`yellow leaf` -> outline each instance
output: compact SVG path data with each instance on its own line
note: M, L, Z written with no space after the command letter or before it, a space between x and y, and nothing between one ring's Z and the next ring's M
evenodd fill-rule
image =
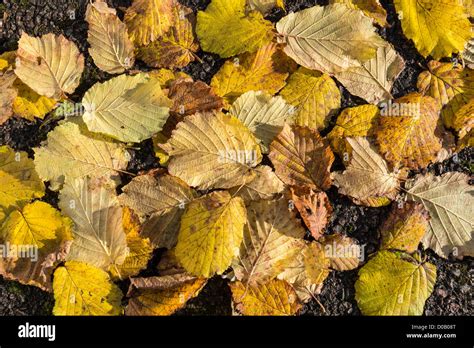
M197 296L206 283L206 279L195 278L185 274L177 274L158 277L142 278L132 278L128 295L132 296L125 310L125 315L136 316L152 315L157 316L166 316L174 313L185 306L187 301Z
M95 64L102 70L112 74L119 74L131 68L134 64L134 48L133 44L129 38L126 25L122 23L116 14L115 9L109 8L106 2L95 2L88 5L86 13L86 20L89 24L88 35L88 41L90 45L89 52L93 59Z
M175 23L166 34L144 47L139 48L138 53L138 57L148 65L153 67L176 68L183 68L196 59L195 53L199 48L199 44L194 35L194 27L196 20L192 11L184 6L180 5L173 8L173 15Z
M328 276L330 272L330 259L326 255L325 251L322 246L322 245L316 242L308 244L308 247L303 250L304 260L304 264L306 272L308 279L311 284L322 284Z
M40 147L34 149L35 153L35 163L36 169L43 180L51 182L51 188L57 190L64 182L65 178L75 179L82 178L88 175L98 177L107 176L117 178L119 172L126 169L129 157L128 153L123 145L111 141L100 136L96 136L86 130L85 126L70 122L64 122L48 134L47 142ZM53 167L50 163L54 163Z
M285 100L296 108L295 124L319 130L321 130L327 127L331 118L338 110L341 106L341 94L335 82L328 75L313 71L308 70L304 68L301 68L290 76L288 83L280 93Z
M137 47L147 45L161 37L171 28L174 23L172 8L177 5L177 0L134 0L131 7L128 8L125 14L125 22L128 28L130 37Z
M249 91L262 91L271 95L275 94L285 86L286 80L290 72L294 70L295 65L282 51L280 47L273 42L260 48L257 52L244 54L235 59L226 61L222 67L214 76L211 81L211 85L219 96L223 97L229 104L233 103L239 96Z
M17 58L15 73L23 82L40 95L59 100L65 98L66 93L72 94L79 84L84 67L84 58L74 43L68 40L62 35L47 34L39 38L32 37L23 32L18 44Z
M57 102L53 99L42 96L38 94L29 87L17 79L14 84L14 88L16 88L18 94L13 103L13 110L16 115L22 117L31 121L36 117L41 119L55 108Z
M269 157L274 165L277 176L287 185L307 185L312 188L317 188L323 190L328 189L331 185L330 168L334 160L334 156L328 144L321 137L318 132L307 127L291 126L285 125L282 131L271 144Z
M412 93L401 98L384 104L378 126L375 131L376 139L381 153L384 157L394 168L401 167L406 167L412 169L419 169L427 167L429 163L435 160L438 153L441 149L441 140L434 134L438 123L440 107L436 101L430 97L425 97L417 93Z
M438 101L443 107L441 114L445 126L449 128L455 128L456 116L457 112L474 98L474 71L467 68L463 69L461 65L455 66L451 63L442 63L435 61L429 61L428 66L429 70L420 74L417 85L420 92L424 94L432 97Z
M355 288L356 292L355 297L359 307L364 315L379 315L383 316L398 315L422 315L425 302L433 291L434 285L436 278L436 266L426 262L422 263L412 257L399 255L388 251L381 251L359 270L359 278L355 284Z
M238 255L243 236L243 230L246 220L246 213L244 204L241 198L237 197L233 198L226 191L216 191L192 202L187 208L182 218L175 254L182 266L192 275L206 277L210 277L216 274L222 274L231 264L234 257Z
M350 196L355 203L373 207L377 207L381 204L386 205L390 203L390 199L395 199L400 185L399 180L401 175L393 173L389 170L388 166L384 159L379 155L369 141L365 138L357 137L359 138L347 138L352 150L352 156L343 173L334 173L334 183L339 189L339 193ZM381 201L377 199L384 197L389 199Z
M7 209L18 205L20 202L29 201L35 198L41 198L45 192L45 188L43 183L38 176L35 170L33 161L29 159L27 153L23 152L16 152L8 146L0 146L0 207Z
M149 138L161 130L169 116L171 102L164 94L156 79L143 73L133 76L121 75L105 82L96 84L86 92L82 101L84 109L83 119L90 131L105 134L120 141L137 143Z
M53 314L58 316L69 315L118 315L122 313L121 303L122 293L118 287L112 283L107 273L102 270L81 262L70 261L55 270L54 275L53 287L55 300L55 305L53 309Z
M389 216L380 229L381 233L381 249L394 249L404 251L411 253L415 252L418 248L419 244L427 231L429 218L428 212L425 210L421 204L412 202L405 202L402 207L394 206Z
M197 24L196 31L203 50L218 54L222 57L226 58L246 52L253 52L265 44L271 41L273 35L272 32L273 26L271 22L264 20L263 15L259 12L252 11L247 14L245 10L246 0L212 0L205 11L199 11L197 17Z
M260 91L251 91L242 95L233 103L232 107L228 112L238 118L246 126L251 130L260 141L264 152L268 152L268 147L273 140L281 131L285 123L293 123L293 114L291 106L287 104L283 98L279 97L273 97Z
M466 137L472 130L474 126L474 97L469 103L465 105L460 109L457 112L453 121L453 127L458 133L460 140Z
M378 48L385 45L384 40L377 35L370 19L360 11L351 9L342 4L333 4L326 6L315 6L295 13L291 13L279 21L276 27L279 34L278 41L286 44L285 52L299 64L311 70L318 70L330 74L340 72L349 68L358 66L368 60L375 57Z
M327 136L330 141L333 151L337 153L346 163L349 161L352 150L346 138L351 137L366 137L372 135L374 126L377 124L378 119L380 116L380 111L378 107L374 105L363 105L344 109L338 117L335 126Z
M465 9L458 0L394 0L395 7L398 14L401 19L402 26L404 33L408 38L413 40L418 51L425 57L431 55L435 60L444 57L448 57L463 50L464 46L471 36L471 26Z
M252 168L258 165L262 159L260 148L255 138L248 128L243 125L237 118L219 113L198 113L184 118L184 121L179 123L170 140L162 147L170 156L168 167L170 174L184 180L190 187L198 187L203 190L211 188L229 188L247 183L256 176Z
M251 10L255 10L261 12L263 15L267 15L272 9L276 8L285 9L285 5L283 0L247 0L247 8Z
M474 1L472 0L461 0L461 2L466 9L468 14L470 17L474 17Z
M148 238L144 238L140 235L141 225L137 215L135 215L132 210L128 208L123 208L123 226L126 237L127 248L128 250L126 257L122 264L118 265L112 265L109 270L113 278L126 279L129 277L137 275L141 270L146 268L148 263L152 256L153 248L149 239Z
M241 314L248 316L287 316L296 315L302 307L294 290L287 282L275 279L265 284L245 287L241 282L234 282L230 284L234 306Z
M240 249L240 253L238 257L232 265L236 278L246 284L253 285L257 283L264 283L275 278L297 254L300 250L300 242L305 235L305 231L289 209L288 201L283 198L277 201L263 201L253 202L247 209L247 224L244 230L244 239Z
M363 10L364 14L373 19L381 26L387 26L387 13L378 0L330 0L329 4L338 3L342 3L350 8Z
M191 79L190 76L183 72L177 71L176 72L168 69L157 69L159 70L154 70L150 72L149 71L149 76L157 81L160 85L162 89L166 89L170 88L173 82L179 79Z
M70 222L66 219L55 209L47 203L37 201L24 206L21 210L16 210L11 213L0 228L0 236L6 241L14 245L27 245L34 248L51 250L60 243L54 243L60 241L64 235L63 229L70 229Z

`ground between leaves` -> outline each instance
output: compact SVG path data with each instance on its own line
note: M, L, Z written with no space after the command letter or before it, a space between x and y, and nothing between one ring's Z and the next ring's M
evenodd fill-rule
M86 58L86 67L79 87L70 99L79 102L86 91L97 82L106 80L112 77L96 67L87 51L87 24L83 19L88 0L4 0L0 7L0 19L7 11L8 19L0 32L0 53L14 49L22 31L38 36L48 33L62 34L75 43ZM474 274L474 262L471 257L461 261L441 259L432 252L427 250L428 260L437 266L438 276L433 293L425 304L425 315L474 315L474 302L469 295ZM375 252L379 243L377 228L387 216L389 208L368 208L355 205L347 198L338 194L334 187L328 193L334 211L326 233L342 232L358 240L360 244L365 245L365 258ZM326 281L319 297L305 305L301 314L308 315L361 315L353 295L358 270L345 272L332 272ZM380 0L388 12L389 27L379 30L379 34L393 45L406 62L406 67L393 86L393 97L397 98L415 91L417 76L424 70L427 62L417 51L411 42L404 37L391 0ZM54 302L53 295L31 286L25 286L16 282L3 280L0 276L0 315L51 315ZM231 315L231 294L225 280L214 276L198 296L189 301L184 309L180 310L177 315ZM55 124L41 125L41 121L34 122L13 118L0 127L0 145L8 145L17 150L27 151L32 156L32 148L40 144ZM225 61L214 54L198 52L202 62L193 62L183 70L195 79L209 83L211 78ZM427 170L437 175L452 171L460 171L472 175L474 152L472 148L461 151L457 159L452 159L430 166ZM135 173L139 171L159 167L150 140L140 144L140 150L133 151L128 171ZM287 11L298 11L316 5L326 5L329 1L319 0L285 0ZM362 99L353 96L339 83L343 95L342 108L366 104ZM205 9L210 0L180 0L180 2L196 11ZM156 275L154 268L162 253L157 250L147 269L141 275ZM109 5L119 10L130 6L132 0L108 0ZM286 14L281 10L274 10L267 18L275 23ZM46 201L57 207L57 194L48 190ZM123 290L129 286L126 281L119 284ZM326 132L331 129L335 121L335 116ZM335 163L336 169L342 169L341 163ZM124 185L131 179L123 177ZM75 19L71 18L71 13L75 14ZM143 71L148 68L139 66Z

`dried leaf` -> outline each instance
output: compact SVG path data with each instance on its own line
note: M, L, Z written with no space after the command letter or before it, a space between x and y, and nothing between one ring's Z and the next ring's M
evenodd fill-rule
M122 75L103 83L97 83L84 95L83 102L84 110L83 119L90 131L102 133L124 142L140 142L150 137L161 130L167 120L171 103L163 93L156 79L147 77L144 73L133 76Z
M389 204L396 196L400 185L399 180L400 175L391 172L388 167L384 159L379 155L366 138L357 137L359 138L346 138L352 149L352 156L346 170L342 173L334 173L334 180L335 184L339 189L340 194L348 195L357 204L375 207ZM380 201L384 197L389 199Z
M296 219L290 213L287 199L281 199L277 201L261 201L251 203L247 209L247 224L244 230L244 238L241 246L239 255L232 265L236 278L246 284L254 285L258 283L265 283L273 279L284 270L285 266L300 252L300 242L305 234L304 230Z
M247 183L255 177L253 169L262 159L260 149L254 136L238 119L221 113L215 114L207 113L201 114L199 113L185 118L183 122L179 123L170 140L162 147L170 156L168 168L170 173L186 182L189 186L198 187L202 190L213 188L229 188Z
M197 296L206 283L206 280L189 276L184 274L177 274L158 277L142 278L132 278L129 291L132 296L125 310L125 314L134 316L141 315L157 315L161 316L170 315L174 313L185 306L187 301Z
M345 271L357 268L365 255L363 255L361 249L356 240L341 234L334 234L322 237L320 241L323 247L325 257L330 261L330 268L339 271Z
M312 188L323 190L328 189L331 185L330 168L334 160L334 156L329 146L320 136L317 131L305 127L285 125L282 131L275 140L271 143L269 157L274 165L277 176L287 185L306 185Z
M96 177L108 176L116 179L118 173L126 169L129 157L128 153L123 146L87 132L83 126L71 122L67 122L60 125L48 134L47 142L40 147L34 149L35 153L35 164L36 170L43 181L50 181L51 185L51 189L57 190L64 183L64 179L68 178L72 180L84 177L88 175ZM50 165L54 162L54 166Z
M419 169L427 167L429 163L435 160L436 156L441 149L441 143L440 139L436 137L435 132L438 122L439 116L439 105L432 97L425 97L417 93L413 93L396 100L385 105L380 117L378 126L376 130L376 139L381 153L388 162L395 168L402 166L412 169Z
M329 218L332 212L332 208L327 196L324 192L316 192L311 188L307 186L294 186L290 188L291 195L291 199L302 218L306 226L310 231L312 236L317 240L323 235L326 226L329 221Z
M205 11L199 11L197 17L197 24L196 31L203 50L209 52L219 54L222 58L226 58L246 52L253 52L265 44L269 43L273 36L272 31L273 27L271 22L264 20L263 15L257 11L252 11L247 14L245 10L246 0L212 0Z
M276 27L279 34L279 42L286 44L285 52L299 64L309 69L321 71L330 74L338 73L352 67L360 66L364 62L375 57L378 47L384 46L384 41L376 33L371 20L360 11L351 9L342 4L333 4L326 6L315 6L295 13L291 13L279 21Z
M11 71L7 71L0 75L0 125L4 124L13 114L13 104L17 96L17 90L13 88L13 84L16 78L15 74Z
M376 56L359 66L350 68L347 70L336 74L335 76L348 90L352 94L360 97L366 100L370 103L378 103L384 100L392 99L391 91L393 84L402 71L404 70L405 64L403 59L390 44L378 48Z
M122 209L115 193L99 181L87 178L67 181L60 193L59 206L64 214L70 217L74 223L74 238L67 260L71 261L81 261L93 266L106 270L112 265L120 265L124 262L127 252L127 244L122 222Z
M32 37L25 33L23 33L18 43L17 60L15 72L18 77L27 85L36 92L41 95L58 100L65 98L66 94L72 94L79 84L82 73L84 69L84 58L74 43L68 40L63 35L57 36L52 34L48 34L38 38Z
M300 126L306 126L313 129L321 130L325 128L329 125L330 118L338 111L341 106L341 94L335 82L328 75L301 68L290 76L288 83L280 94L285 100L296 108L296 112L295 123Z
M201 277L210 277L216 274L221 274L230 266L233 259L239 252L239 247L242 243L244 226L246 221L246 213L244 204L241 198L237 197L233 198L226 191L216 191L191 202L187 208L182 218L175 254L179 262L190 274Z
M358 9L363 10L364 14L376 21L379 25L383 26L387 26L387 13L378 0L330 0L329 4L338 3L343 3L348 7L354 9Z
M88 37L88 41L90 45L89 52L93 59L95 64L102 70L112 74L119 74L131 68L134 64L135 59L134 54L134 46L129 38L126 25L122 23L116 14L114 9L108 7L105 2L95 2L88 5L86 13L86 20L89 24Z
M452 253L456 257L461 258L464 256L474 256L473 243L472 244L474 223L473 219L474 213L474 205L473 203L474 191L469 184L469 177L461 173L454 172L445 174L440 177L436 177L431 174L420 176L406 184L409 199L423 204L430 214L429 229L422 241L425 248L431 248L440 256L446 258Z

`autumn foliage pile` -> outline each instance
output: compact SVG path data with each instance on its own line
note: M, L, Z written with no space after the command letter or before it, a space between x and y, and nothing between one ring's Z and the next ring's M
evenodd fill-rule
M89 53L99 69L117 76L91 87L83 97L80 112L68 98L78 87L84 68L84 57L73 42L60 35L32 37L24 33L18 43L18 50L0 55L0 124L12 117L41 118L50 115L62 119L40 147L34 149L34 160L6 146L0 148L0 238L3 244L38 248L38 260L22 257L0 259L1 275L54 292L56 315L170 315L181 308L203 288L209 278L219 274L229 280L235 312L245 315L295 315L304 303L317 296L330 272L341 272L361 267L355 287L357 304L365 315L420 315L436 281L436 267L425 260L423 249L430 248L442 258L473 256L474 195L467 175L460 173L410 175L473 144L474 102L473 42L469 17L474 12L471 0L393 0L405 33L423 56L432 58L418 79L418 91L392 101L391 87L404 68L404 61L394 48L377 34L376 27L387 26L386 13L378 1L338 0L284 16L275 26L264 17L273 7L285 7L281 0L212 0L206 10L195 14L176 0L134 0L121 22L115 10L102 1L91 2L87 9ZM333 185L356 204L371 207L392 206L389 216L374 234L380 233L380 250L365 260L357 241L342 234L329 234L325 229L333 210L325 192ZM209 84L194 80L179 70L198 59L199 49L228 59ZM128 172L129 149L152 137L161 168L135 175ZM352 94L365 99L369 104L341 110L341 95L336 79ZM167 249L152 277L138 277L158 247ZM59 210L42 200L46 186L59 193ZM129 292L124 295L115 282L130 279ZM330 172L337 155L342 161L346 170ZM136 59L150 67L148 72L134 70Z

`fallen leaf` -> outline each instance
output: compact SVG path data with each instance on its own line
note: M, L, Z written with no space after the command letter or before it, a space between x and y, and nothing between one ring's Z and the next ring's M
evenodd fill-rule
M182 217L175 253L176 257L182 266L192 275L209 278L215 274L221 274L230 266L233 259L239 252L239 247L242 243L244 226L246 222L246 216L245 205L240 197L232 198L228 192L222 191L216 191L191 202Z
M306 226L317 241L323 234L332 212L332 207L325 192L316 192L311 188L307 186L294 186L290 188L291 200L301 216Z
M212 0L205 11L198 11L196 31L203 50L209 52L219 54L222 58L226 58L246 52L253 52L265 44L269 43L273 36L272 32L273 26L271 22L265 20L260 12L253 11L246 13L245 8L246 0Z
M295 13L291 13L279 21L276 26L279 35L278 42L286 44L285 52L300 65L312 70L318 70L330 74L334 74L345 70L349 68L359 66L366 61L375 57L378 47L384 46L384 41L376 33L371 20L360 11L351 9L342 4L334 4L326 6L315 6Z
M348 7L354 9L359 9L363 11L365 15L371 18L377 22L382 27L387 25L387 13L378 0L330 0L329 4L338 3L343 3Z
M134 54L134 46L128 36L127 26L117 17L115 9L108 7L106 2L95 2L89 4L87 8L85 17L89 25L88 34L88 41L90 45L89 52L95 63L100 69L111 74L119 74L131 68L134 64L135 59Z
M196 59L195 53L199 50L199 44L194 34L194 27L196 22L196 18L192 11L188 8L179 4L172 7L172 13L174 20L174 24L167 33L157 39L146 46L138 48L138 57L148 65L157 68L183 68Z
M85 130L85 126L71 122L67 122L58 126L52 131L48 133L47 141L40 147L34 149L35 153L35 166L40 178L46 181L50 181L50 189L57 190L64 183L65 177L72 180L84 177L88 175L96 177L108 176L114 178L118 178L118 173L126 169L129 157L128 153L123 145L111 141L99 136L95 136ZM51 163L55 164L53 167Z
M16 116L27 119L31 121L35 121L35 117L42 119L56 107L57 103L54 99L41 96L34 91L18 79L17 79L12 86L17 90L17 95L13 103L13 111Z
M473 256L474 252L472 243L474 222L472 218L474 215L474 205L473 203L474 191L469 184L469 177L461 173L453 172L436 177L431 174L417 176L413 181L409 181L406 185L406 190L408 190L408 199L422 203L425 208L430 214L429 228L422 241L424 247L433 249L439 256L446 258L451 254L458 258L465 256ZM470 244L470 250L464 247Z
M441 0L434 2L430 0L394 0L395 7L401 21L403 32L408 38L413 40L418 51L425 57L431 56L435 59L451 56L454 53L460 52L464 49L464 45L471 36L471 26L465 10L460 2L456 0Z
M40 95L59 100L65 98L67 94L72 94L79 84L82 73L84 69L84 58L74 43L68 40L62 35L47 34L39 38L32 37L25 33L23 33L18 43L17 58L15 73L23 82Z
M416 251L429 226L429 216L422 204L411 202L407 202L400 206L394 206L391 211L389 216L380 229L381 233L381 249L392 249L404 251L411 253Z
M312 188L323 190L328 189L331 185L330 168L334 160L334 156L328 144L321 137L318 132L307 127L291 126L285 125L282 131L271 144L269 157L274 165L277 176L287 185L306 185Z
M177 274L157 277L141 278L132 278L128 295L131 297L125 311L125 315L134 316L141 316L148 315L161 316L170 315L174 313L185 306L187 301L197 296L206 283L206 279L197 278L184 274Z
M90 131L102 133L124 142L133 142L137 143L149 138L161 130L169 116L169 111L171 104L170 100L165 96L156 80L142 73L134 76L121 75L104 83L98 83L86 92L82 102L84 109L83 119Z
M348 90L352 94L360 97L371 103L376 104L385 100L393 98L391 94L392 87L396 79L405 68L405 64L403 59L390 44L378 48L376 56L359 66L348 68L350 69L337 73L335 76Z
M86 315L118 315L122 313L121 303L122 293L118 287L112 283L108 274L102 270L82 262L69 261L62 266L58 267L54 273L53 287L54 291L55 303L53 310L53 314L57 316Z
M374 105L363 105L344 109L338 117L336 121L336 124L332 130L327 136L330 141L333 151L339 155L343 160L344 162L348 162L352 153L352 149L347 139L350 137L365 137L373 135L374 126L376 125L380 116L380 111L378 107Z
M0 75L0 125L1 125L8 121L13 115L13 104L17 96L17 90L13 88L13 84L16 79L16 77L13 71L7 71Z
M152 173L135 177L129 184L122 188L123 194L118 197L122 204L131 208L138 214L149 216L143 227L142 236L149 238L153 245L157 248L166 248L171 249L176 245L178 232L180 227L180 220L185 210L186 206L198 196L192 189L179 179L166 174L158 176L157 173Z
M474 71L470 69L464 69L459 65L455 67L452 63L442 63L435 61L428 62L428 70L420 74L417 85L419 91L425 95L429 95L438 101L443 107L441 114L444 125L449 128L455 128L456 113L472 99L474 99Z
M457 131L458 135L461 140L466 137L466 135L470 133L474 126L474 97L470 102L458 110L454 118L453 123L453 129Z
M247 8L251 10L259 11L260 12L264 15L266 15L274 9L274 8L285 9L285 5L283 0L247 0Z
M328 75L315 71L311 71L304 68L300 68L290 76L288 83L280 93L285 100L296 108L295 124L302 126L306 126L313 129L321 130L327 127L332 116L338 111L341 106L341 94L335 82Z
M429 163L435 160L436 156L441 149L441 141L435 134L438 122L440 108L437 102L433 98L423 96L417 93L412 93L396 100L384 104L375 133L376 138L380 151L383 156L394 168L401 167L406 167L412 169L421 169L427 167Z
M260 149L254 136L237 118L219 113L198 113L184 118L184 121L179 123L170 140L162 147L170 156L168 168L170 174L184 180L190 187L197 187L202 190L213 188L229 188L247 183L256 176L252 168L261 162L262 157Z
M271 200L279 193L283 192L284 188L283 182L276 176L271 167L264 165L259 165L254 170L256 175L254 179L248 183L237 187L231 188L229 191L231 195L241 197L245 203L249 203L252 201L267 200Z
M102 269L107 270L110 265L120 265L124 262L127 252L127 244L122 222L122 210L116 195L107 186L103 185L92 179L87 178L67 181L60 193L59 200L59 206L62 212L72 219L74 223L73 233L74 237L67 260L72 261L81 261Z
M339 189L339 193L350 197L355 203L373 207L383 206L389 204L391 200L395 199L400 185L399 180L402 174L397 174L390 171L386 162L376 151L366 138L359 137L357 138L346 138L352 149L352 156L344 172L333 174L335 184Z
M118 278L122 280L132 276L136 276L141 270L146 268L150 259L153 257L153 246L148 238L142 238L142 234L140 236L141 226L138 216L134 214L132 210L128 208L123 208L123 227L126 237L126 242L128 250L127 254L123 262L119 265L114 265L110 266L109 271L114 279Z
M362 248L354 239L341 234L335 234L323 236L320 240L323 248L325 257L329 260L330 268L339 271L346 271L356 269L365 256Z
M171 108L171 113L177 115L181 118L188 115L192 115L198 112L205 112L214 110L219 111L223 108L223 101L221 97L215 94L212 88L202 81L190 81L186 79L177 79L170 86L168 94L168 98L172 100L173 104Z
M240 282L234 282L229 284L232 292L233 306L242 314L248 316L287 316L296 315L301 308L297 295L292 287L285 281L275 279L265 284L261 284L247 287Z
M232 60L226 61L219 71L214 75L211 81L211 87L213 87L216 93L225 99L227 103L231 104L241 95L249 91L262 91L271 95L275 94L285 86L287 77L291 71L295 70L295 64L289 59L278 45L271 43L262 47L254 53L246 53Z
M311 284L322 284L328 276L330 272L330 259L327 257L322 245L316 242L308 243L308 247L303 250L304 258L304 264L307 276Z
M359 272L359 277L355 284L355 298L363 315L377 315L381 316L404 315L422 315L425 302L433 291L436 278L436 266L426 262L421 262L407 255L403 256L387 251L380 251L376 255L363 266Z
M285 101L282 97L275 97L260 91L250 91L239 97L233 104L228 113L236 117L246 126L250 129L259 140L261 144L263 152L267 154L269 145L273 140L281 131L285 123L292 123L292 108Z
M134 0L131 6L127 9L124 19L129 31L130 39L135 43L137 47L141 46L145 46L161 37L170 30L174 24L173 13L173 8L178 5L176 0Z
M239 255L235 260L232 266L237 279L247 285L254 285L258 283L265 283L275 278L283 271L285 267L300 251L300 242L306 233L294 216L290 213L288 201L283 198L276 201L260 201L251 203L247 208L247 224L244 230L244 236Z

